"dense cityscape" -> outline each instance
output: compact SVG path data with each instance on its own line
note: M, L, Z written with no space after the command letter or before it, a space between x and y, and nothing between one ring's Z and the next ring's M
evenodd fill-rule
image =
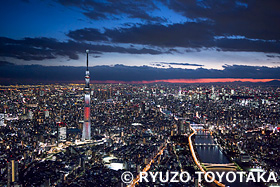
M233 164L232 171L258 171L275 172L277 179L277 183L251 182L242 185L249 186L262 186L279 185L280 163L280 135L279 97L280 91L279 87L224 85L151 84L142 85L122 84L99 84L91 85L90 97L91 129L91 140L83 141L82 136L84 117L84 84L52 84L50 85L13 85L0 87L0 113L1 117L0 132L0 186L7 186L153 186L157 185L166 186L214 186L219 184L197 181L194 173L202 169L211 170L223 170L223 168L214 168L215 164ZM186 183L176 183L146 182L138 183L140 171L188 171L194 178ZM125 183L121 180L121 176L124 171L130 171L135 179L130 183ZM212 152L216 152L222 156L212 156ZM212 168L207 166L206 162L214 164ZM197 156L198 164L195 159L193 155ZM225 184L231 186L235 184Z
M280 10L280 0L91 0L7 0L0 3L0 187L182 187L280 187Z

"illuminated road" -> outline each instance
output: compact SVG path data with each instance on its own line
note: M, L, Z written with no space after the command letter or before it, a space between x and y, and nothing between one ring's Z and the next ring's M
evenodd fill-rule
M190 150L192 154L194 160L196 164L203 173L206 174L206 172L201 165L198 160L195 153L192 142L191 138L195 133L196 132L194 128L190 126L190 127L193 131L192 135L191 133L190 136L188 138ZM219 186L225 187L225 185L216 180L214 180L214 184L215 183ZM206 176L211 180L212 180L212 177L209 175Z
M146 172L150 169L151 165L155 162L156 157L162 154L163 154L163 152L166 147L166 144L157 154L145 167L142 171L142 172ZM135 186L139 180L140 178L140 174L138 174L138 176L133 180L131 184L126 187L135 187Z

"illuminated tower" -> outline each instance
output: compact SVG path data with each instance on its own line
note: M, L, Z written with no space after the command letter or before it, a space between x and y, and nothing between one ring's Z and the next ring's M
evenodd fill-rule
M182 95L182 91L180 86L179 88L178 97L181 97Z
M86 50L87 56L87 68L85 78L85 83L86 81L85 88L85 98L84 115L84 119L83 130L82 139L83 141L92 139L91 138L91 130L90 113L90 74L88 68L88 56L89 50Z

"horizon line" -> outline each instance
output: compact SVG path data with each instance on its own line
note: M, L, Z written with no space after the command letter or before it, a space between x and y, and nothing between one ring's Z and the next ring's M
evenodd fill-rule
M268 82L276 80L276 81L280 81L280 79L262 79L244 78L202 78L198 79L166 79L154 80L130 81L125 81L107 80L100 81L98 80L93 80L90 82L95 83L110 83L115 84L119 83L130 84L141 84L160 83L187 83L191 84L198 83L218 83L237 82L248 82L255 83L260 82L265 83L263 82Z
M163 83L173 83L190 84L209 83L228 83L241 82L246 83L244 82L253 83L264 83L274 81L280 81L280 79L264 79L244 78L199 78L195 79L165 79L151 80L133 81L129 81L109 80L90 80L91 84L142 84ZM70 81L59 81L55 82L51 80L41 80L39 81L37 80L33 82L32 80L26 80L22 82L18 82L11 79L7 79L1 81L1 78L0 79L1 82L0 85L4 83L2 81L3 81L7 83L11 81L10 85L19 84L27 84L25 85L32 84L57 84L55 83L61 84L59 83L66 84L84 84L84 80Z

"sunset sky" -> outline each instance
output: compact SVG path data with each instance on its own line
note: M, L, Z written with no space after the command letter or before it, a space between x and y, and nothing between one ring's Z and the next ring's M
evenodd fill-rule
M260 79L267 80L280 78L280 0L144 0L22 0L1 1L0 12L0 82L29 81L75 81L83 80L84 70L81 66L85 66L85 50L90 49L90 63L92 74L91 79L101 81L112 80L117 81L148 81L174 79L200 79L211 78ZM135 76L135 72L142 72L140 76Z

